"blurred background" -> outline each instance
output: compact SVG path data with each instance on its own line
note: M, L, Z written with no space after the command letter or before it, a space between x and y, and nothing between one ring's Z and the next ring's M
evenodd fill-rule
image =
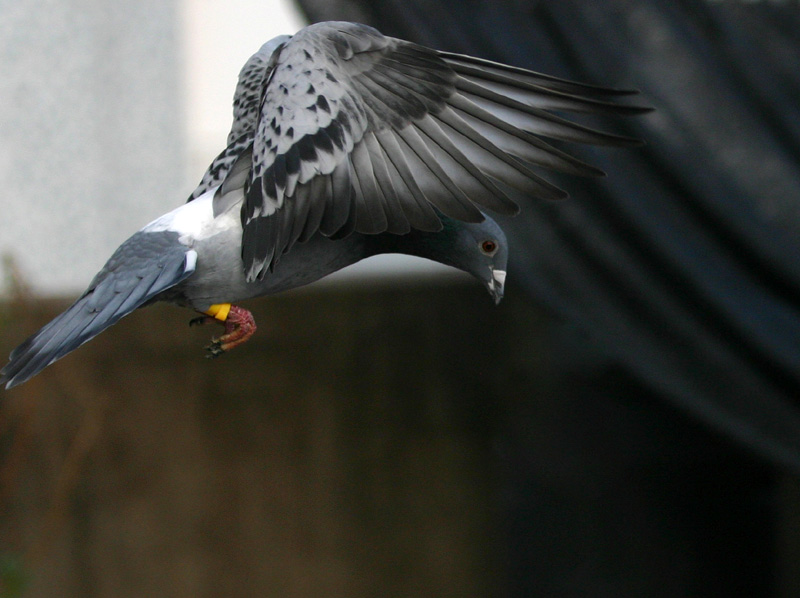
M648 146L632 150L568 148L610 174L607 179L586 181L550 176L573 196L564 203L526 202L519 217L504 223L513 250L506 299L497 309L475 282L415 259L371 260L327 283L250 304L260 328L253 342L211 364L201 354L210 330L186 328L190 313L162 305L139 311L21 387L0 392L0 597L31 596L800 596L800 197L800 3L774 0L450 1L446 0L152 1L7 0L0 2L0 143L2 289L0 351L3 355L68 305L125 237L184 200L225 141L238 69L265 40L316 20L343 19L371 23L384 33L599 85L638 89L656 112L636 119L585 119L585 123L644 138Z

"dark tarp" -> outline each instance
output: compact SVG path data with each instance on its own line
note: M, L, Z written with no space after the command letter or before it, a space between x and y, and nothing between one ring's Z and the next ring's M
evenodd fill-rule
M601 2L570 0L300 0L311 20L346 19L370 23L386 33L443 49L477 55L599 85L636 88L656 111L644 117L591 122L613 131L642 137L648 146L631 150L568 148L609 173L602 180L557 180L573 197L557 204L526 201L520 216L503 224L510 238L512 258L507 296L525 289L532 300L550 310L534 367L520 366L520 397L494 397L496 462L500 479L497 546L504 568L495 596L797 596L800 540L796 530L800 464L800 42L800 3L793 0L608 0Z
M469 53L581 81L642 91L641 101L657 109L646 117L592 123L646 139L646 148L631 150L568 148L609 173L605 180L558 180L573 196L560 204L526 202L520 216L503 224L511 240L513 260L509 277L554 311L563 323L558 334L571 336L571 346L587 345L579 355L559 357L562 370L595 371L599 380L610 370L652 398L664 400L775 462L800 471L800 136L800 3L791 1L687 0L668 2L645 0L590 2L571 0L534 1L388 0L381 2L318 2L300 2L312 20L345 18L370 23L385 33L456 52Z

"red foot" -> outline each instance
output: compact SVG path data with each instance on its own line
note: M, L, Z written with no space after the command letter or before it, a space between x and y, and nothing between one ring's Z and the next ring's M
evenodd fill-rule
M247 341L255 332L257 328L253 315L247 310L238 306L232 305L229 313L224 323L225 333L218 338L212 339L212 343L206 348L209 354L206 357L212 358L216 357L227 351ZM213 318L208 317L202 319L206 321Z

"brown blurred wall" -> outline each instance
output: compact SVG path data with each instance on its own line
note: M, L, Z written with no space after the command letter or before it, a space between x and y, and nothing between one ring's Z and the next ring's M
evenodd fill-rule
M260 330L251 342L218 360L205 360L202 348L216 327L187 328L191 312L164 305L142 309L19 388L0 392L0 550L20 559L29 583L25 596L288 596L491 596L501 559L492 526L495 484L490 463L494 398L533 364L520 362L536 352L535 317L512 299L496 310L478 285L456 284L449 287L323 287L251 303ZM2 306L2 355L66 306L63 302L15 302Z
M653 397L634 391L624 369L611 369L599 385L596 370L611 365L586 359L580 369L562 370L564 354L571 364L591 337L578 331L570 344L556 343L541 312L512 286L497 309L475 281L444 286L404 285L323 286L250 303L260 328L252 341L215 361L205 360L203 348L218 327L188 328L192 312L168 306L152 306L134 314L22 386L0 394L0 598L272 596L306 598L414 597L645 596L652 598L727 596L797 596L799 484ZM0 356L67 305L24 299L0 305ZM28 581L24 593L7 588L21 576Z

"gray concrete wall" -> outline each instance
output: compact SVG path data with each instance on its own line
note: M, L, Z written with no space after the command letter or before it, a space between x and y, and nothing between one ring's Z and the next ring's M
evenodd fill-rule
M11 258L26 282L39 294L60 294L81 291L119 243L149 220L179 204L185 191L182 108L176 2L159 0L88 1L84 0L0 0L0 145L0 255ZM0 291L9 287L8 266Z

